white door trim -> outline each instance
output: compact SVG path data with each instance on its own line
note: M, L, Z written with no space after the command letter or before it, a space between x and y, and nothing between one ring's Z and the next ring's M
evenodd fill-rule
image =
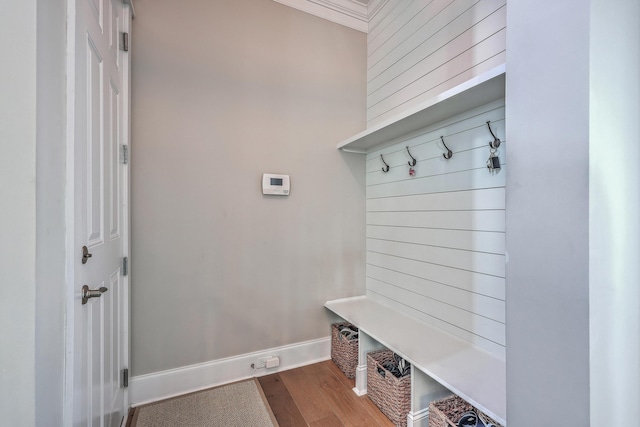
M131 164L130 160L131 148L131 67L132 35L132 27L131 22L135 15L133 0L124 1L123 16L123 31L128 34L128 54L122 56L122 66L125 71L123 77L122 92L125 97L122 107L123 111L122 115L123 137L122 144L127 146L129 159L127 164L122 167L122 200L126 205L125 214L122 218L122 236L124 248L124 255L129 261L128 268L131 269L131 247L130 220L131 208L130 186ZM123 324L125 338L123 342L123 364L131 373L130 358L131 339L130 330L131 309L130 298L130 274L122 275L123 289L127 290L124 296L127 313ZM124 389L125 408L124 419L126 424L130 402L129 388Z
M74 315L75 273L73 253L75 242L75 166L75 139L74 135L75 123L75 84L76 79L75 72L75 38L76 28L75 17L76 13L75 0L67 0L67 17L66 22L67 26L66 89L66 175L65 198L65 226L66 230L65 249L65 294L66 308L65 325L64 390L63 427L73 427L74 353Z

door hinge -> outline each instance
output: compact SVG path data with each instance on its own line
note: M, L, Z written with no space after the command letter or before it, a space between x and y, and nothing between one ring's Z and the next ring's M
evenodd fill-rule
M126 369L123 369L122 382L122 387L124 388L128 388L129 376L129 372L128 368L124 368Z
M122 163L124 164L128 164L128 145L123 144L122 147Z
M130 51L129 50L129 36L128 32L122 32L122 50L126 52Z
M128 274L128 257L124 257L123 259L122 268L122 274L123 276L127 276Z

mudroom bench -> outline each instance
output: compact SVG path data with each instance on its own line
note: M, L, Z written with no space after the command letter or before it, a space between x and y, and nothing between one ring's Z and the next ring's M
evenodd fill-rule
M426 425L426 417L428 406L430 401L455 393L503 425L506 425L506 372L504 360L468 342L390 307L384 305L366 296L358 296L349 298L327 301L325 307L340 317L353 324L359 328L359 357L354 391L360 395L367 394L366 353L385 347L392 350L412 364L411 411L408 416L409 426Z

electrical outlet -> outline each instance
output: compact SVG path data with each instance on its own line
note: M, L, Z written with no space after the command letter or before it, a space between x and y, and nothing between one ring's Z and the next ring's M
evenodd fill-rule
M274 368L279 366L280 365L280 361L278 356L271 356L266 359L266 368Z
M265 368L266 366L266 364L267 358L258 358L254 364L252 364L253 369L258 369Z

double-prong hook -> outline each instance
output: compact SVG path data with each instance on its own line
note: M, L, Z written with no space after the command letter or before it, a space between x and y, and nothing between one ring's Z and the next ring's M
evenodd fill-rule
M389 171L390 167L384 160L383 156L381 153L380 155L381 160L385 166L385 167L382 168L382 170L385 174L386 173Z
M443 157L447 160L452 158L453 154L452 150L450 150L446 145L443 136L441 136L441 139L442 143L447 150L447 154L443 153Z
M496 136L493 132L490 125L490 121L487 121L486 123L491 134L494 139L493 141L489 142L489 146L493 149L497 149L500 145L501 143L500 139L496 137Z
M406 149L408 153L412 160L413 161L408 161L408 165L411 167L415 166L417 162L417 161L411 154L407 145L406 148Z

